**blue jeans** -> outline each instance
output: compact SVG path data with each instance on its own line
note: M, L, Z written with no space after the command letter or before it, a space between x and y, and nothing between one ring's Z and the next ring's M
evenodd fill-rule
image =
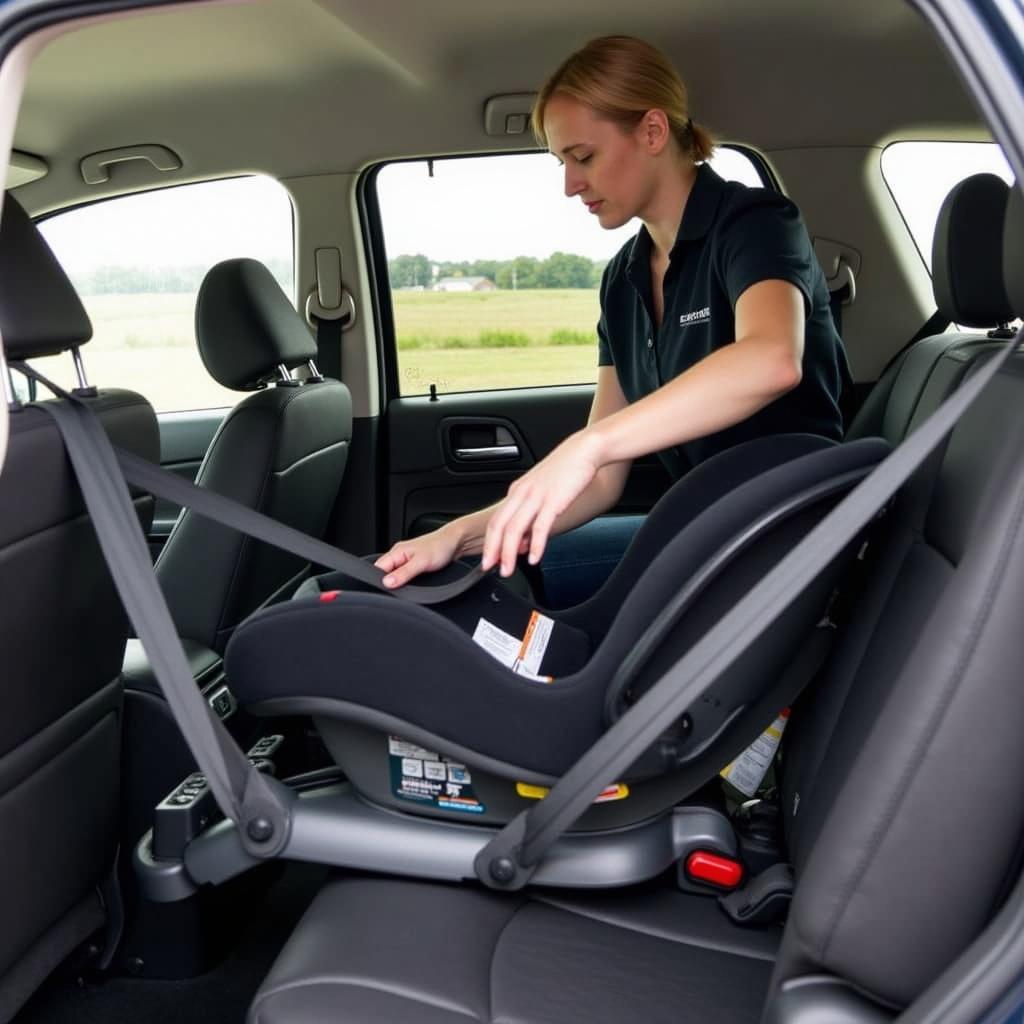
M570 607L580 603L598 590L618 564L644 519L644 515L613 515L599 517L579 527L550 539L539 567L544 589L545 606L552 609Z

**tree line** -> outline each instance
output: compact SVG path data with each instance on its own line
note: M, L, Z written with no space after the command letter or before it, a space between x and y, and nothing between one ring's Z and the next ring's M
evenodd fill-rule
M607 260L595 261L576 254L556 252L543 260L526 256L520 256L510 260L482 260L455 262L434 262L422 254L402 254L389 261L389 280L392 288L430 288L437 280L447 277L486 277L501 289L572 288L594 288L598 286Z
M210 267L209 263L180 266L104 265L88 271L74 274L74 284L79 293L88 295L112 294L195 293L199 288ZM291 295L293 270L290 259L263 260L286 294Z

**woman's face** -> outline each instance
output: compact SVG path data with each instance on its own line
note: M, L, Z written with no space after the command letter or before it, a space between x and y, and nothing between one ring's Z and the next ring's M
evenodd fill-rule
M564 166L565 194L571 198L578 196L604 229L612 229L623 225L636 216L641 217L651 201L656 183L655 166L641 126L632 132L597 116L591 108L568 96L555 94L547 103L544 115L544 128L550 150Z

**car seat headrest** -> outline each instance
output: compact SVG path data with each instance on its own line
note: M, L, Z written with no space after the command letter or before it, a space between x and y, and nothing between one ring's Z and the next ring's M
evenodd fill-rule
M1007 207L1003 238L1003 267L1005 286L1011 307L1017 316L1024 316L1024 195L1016 185L1010 191Z
M0 217L0 334L8 360L21 360L57 354L82 345L92 337L92 325L77 293L43 236L16 199L5 192Z
M981 173L966 178L952 189L941 207L934 236L932 265L934 294L939 311L953 323L971 327L991 327L1014 319L1014 313L1004 285L1002 245L996 240L1001 239L1010 186L995 174Z
M209 373L223 386L240 391L254 390L264 382L279 375L278 368L282 364L290 370L316 357L316 344L304 322L265 265L253 259L239 258L221 262L210 269L203 281L197 297L195 327L200 356Z

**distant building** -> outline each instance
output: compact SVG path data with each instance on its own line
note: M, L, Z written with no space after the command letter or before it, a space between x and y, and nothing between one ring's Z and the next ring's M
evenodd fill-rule
M434 290L445 292L481 292L493 290L497 287L489 278L481 276L464 276L462 277L445 277L438 280L434 286Z

